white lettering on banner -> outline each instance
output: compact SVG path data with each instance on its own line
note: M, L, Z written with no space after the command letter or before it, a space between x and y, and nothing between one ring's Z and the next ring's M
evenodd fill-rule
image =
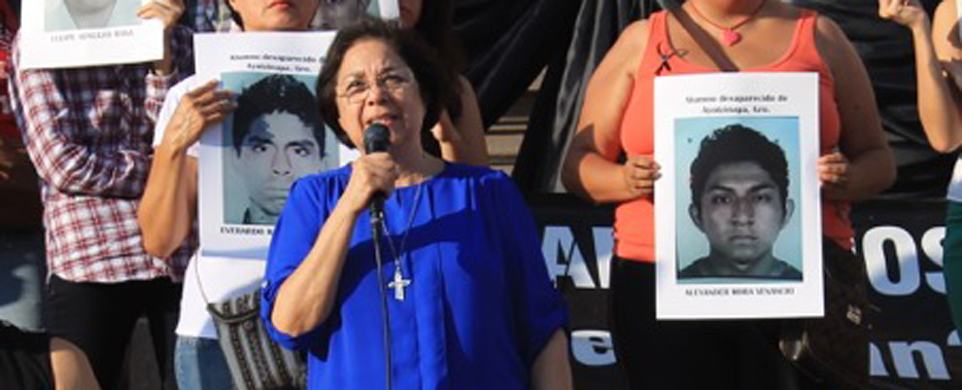
M921 242L921 246L924 253L929 259L941 269L943 264L943 247L942 243L946 233L945 227L940 226L931 228L923 235ZM926 272L926 280L929 286L934 290L942 294L946 293L945 281L942 272Z
M580 249L569 226L547 226L544 231L542 249L548 270L556 284L559 277L570 276L576 288L583 289L593 289L597 287L586 265Z
M893 375L885 363L883 357L886 352L891 356L891 360L894 366L894 376L905 379L951 380L951 378L942 348L934 341L919 340L915 341L891 341L882 344L870 343L870 375L874 377L888 377ZM946 347L960 347L958 332L953 330L947 338ZM917 363L921 363L926 375L924 379L920 374L920 368Z
M608 289L610 281L610 262L613 252L613 228L607 226L593 227L591 231L596 254L588 253L584 254L570 226L545 226L542 242L542 251L545 257L547 269L556 284L559 277L567 276L571 278L576 289ZM585 259L585 255L594 259L598 274L597 281L588 268Z
M603 366L615 364L616 360L612 342L610 332L601 330L576 330L571 333L571 344L572 353L578 363L588 366Z
M920 265L917 247L913 238L908 231L898 227L890 226L880 226L869 230L863 235L862 247L870 282L873 288L881 294L891 296L908 296L917 291L921 284ZM885 254L885 246L889 243L894 246L896 256L897 272L893 274L897 280L891 280L889 276L888 263ZM939 277L931 277L927 275L926 280L935 291L944 292L944 284L932 285L933 279L941 279L941 272L933 272ZM934 238L923 239L923 249L931 244ZM926 254L934 254L932 248L927 248ZM937 265L941 263L941 256L939 256ZM923 237L928 236L928 231Z
M873 343L869 342L870 356L870 366L869 375L875 377L885 377L889 376L887 369L886 369L884 361L882 357L882 353L878 347Z
M610 268L613 251L613 227L592 227L592 233L596 254L596 258L601 287L608 290L610 282Z
M926 369L929 378L937 380L946 380L950 379L947 367L940 347L931 341L897 342L892 341L889 345L897 374L902 378L910 378L915 379L919 378L919 373L915 363L915 352L919 354Z

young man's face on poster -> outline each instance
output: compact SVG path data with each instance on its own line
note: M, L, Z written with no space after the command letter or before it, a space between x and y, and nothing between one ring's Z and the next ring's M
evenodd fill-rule
M773 257L772 250L775 242L790 216L794 206L790 200L783 202L777 185L769 173L756 162L745 161L725 164L716 167L707 178L701 197L696 200L699 206L692 204L689 211L694 223L706 236L710 244L711 256L716 265L725 267L736 273L747 273L755 264Z
M280 213L286 200L290 187L297 178L324 170L322 143L316 139L314 129L303 121L296 115L281 111L275 111L269 114L261 115L252 122L249 130L243 139L240 149L236 154L237 172L243 172L241 176L248 190L250 199L250 215L253 223L263 222L272 223Z

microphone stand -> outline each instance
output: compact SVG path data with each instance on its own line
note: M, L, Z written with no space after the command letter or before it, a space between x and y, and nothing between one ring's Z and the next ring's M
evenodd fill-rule
M381 301L383 333L383 340L385 352L385 368L386 390L392 390L392 349L390 323L390 318L387 301L386 284L384 283L383 270L383 264L380 243L382 239L382 232L381 227L384 221L383 204L375 204L380 202L374 201L370 209L370 217L372 236L372 240L377 270L377 280Z

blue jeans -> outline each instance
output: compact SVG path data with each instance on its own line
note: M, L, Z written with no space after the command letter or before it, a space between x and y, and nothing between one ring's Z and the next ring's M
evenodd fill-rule
M42 228L34 231L14 232L0 232L0 319L5 320L22 329L34 331L43 330L41 309L44 281L46 270L44 247L44 234Z
M175 373L179 390L229 390L233 388L229 370L217 340L213 339L178 336L175 349Z

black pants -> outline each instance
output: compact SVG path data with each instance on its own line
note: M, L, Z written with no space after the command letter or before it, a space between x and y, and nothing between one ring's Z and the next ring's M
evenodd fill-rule
M724 320L656 321L655 302L655 264L615 258L612 265L609 308L611 330L617 359L628 380L631 389L656 390L756 390L820 389L818 385L804 377L782 356L777 346L781 320Z
M71 341L86 353L99 383L104 390L123 388L122 372L125 354L136 322L142 315L148 319L155 355L161 380L174 382L171 374L173 365L174 329L177 323L181 286L165 278L146 281L135 281L113 284L68 282L54 275L50 279L44 313L48 332L52 335Z
M49 336L42 333L25 332L11 324L0 320L0 389L54 390L54 383L49 356Z

